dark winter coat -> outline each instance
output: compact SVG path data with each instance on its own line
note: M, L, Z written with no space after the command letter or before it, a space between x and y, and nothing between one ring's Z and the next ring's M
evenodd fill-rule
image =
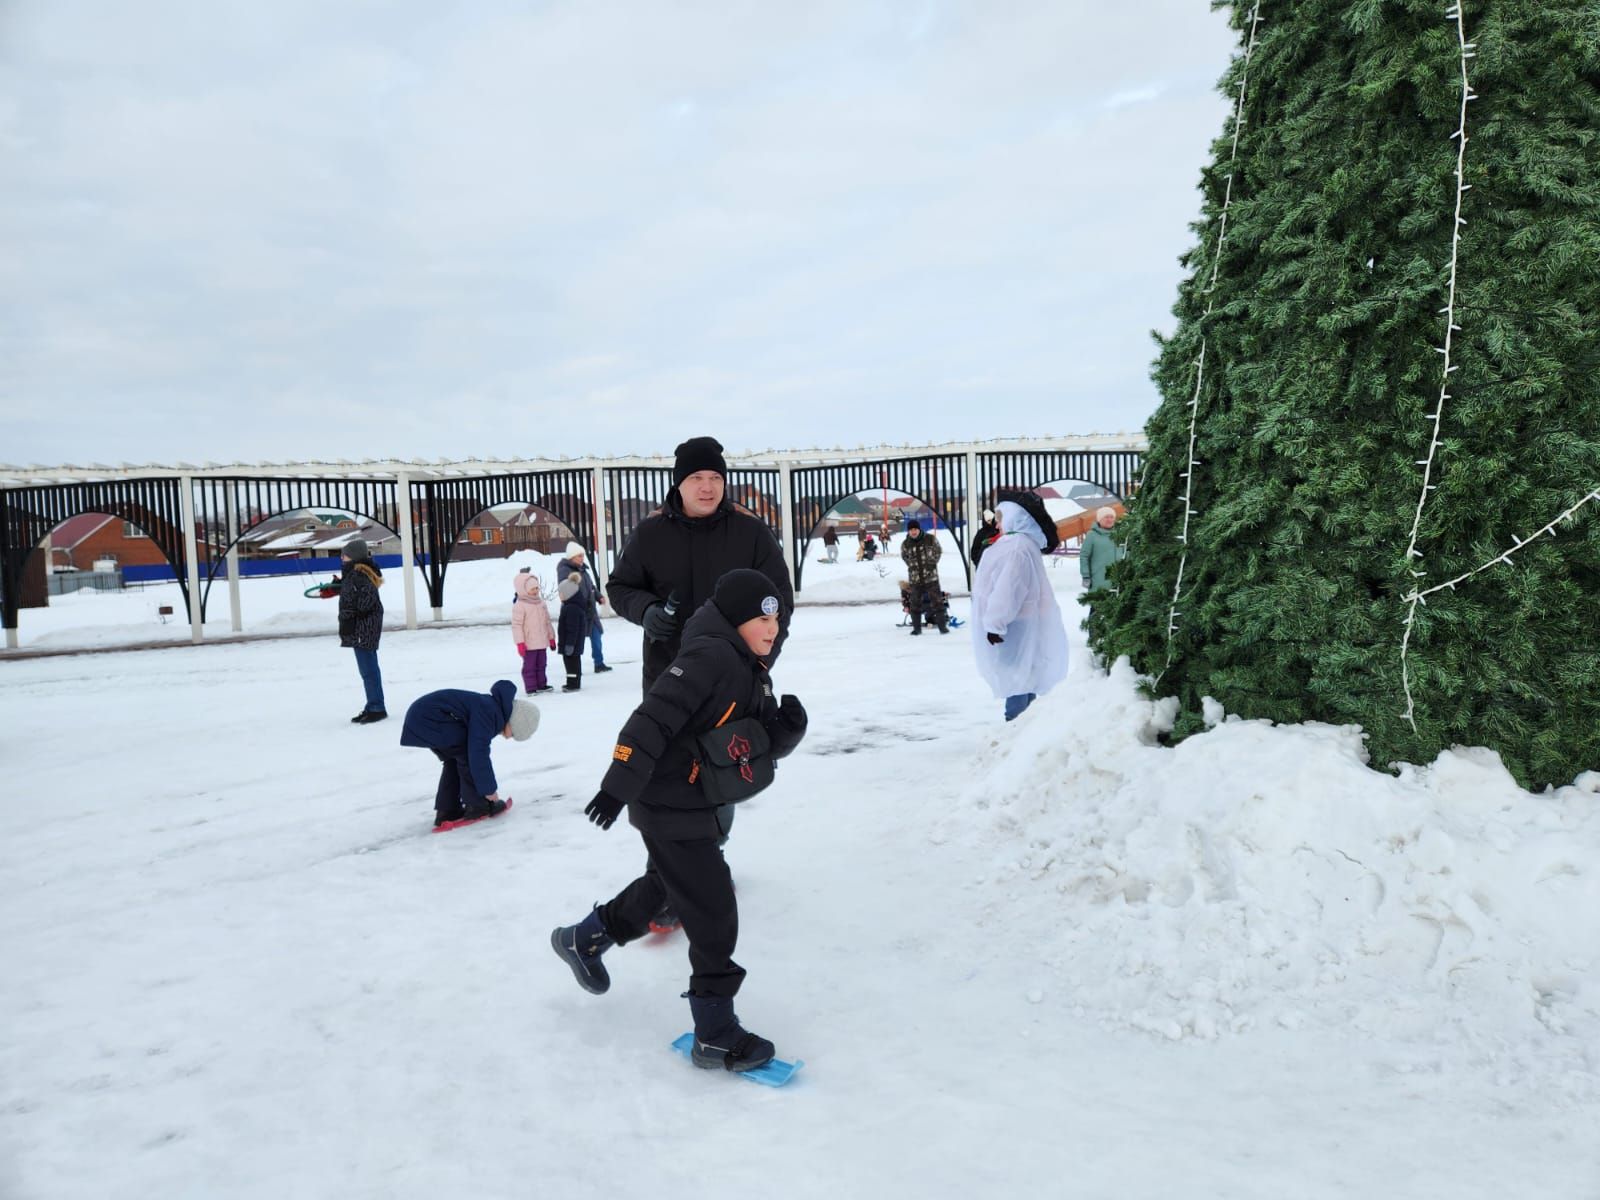
M516 684L501 679L485 694L456 689L444 689L425 694L410 705L405 716L400 742L404 746L427 748L447 757L466 753L473 781L485 797L499 790L489 754L494 738L502 734L510 718L517 691Z
M707 601L686 623L680 652L657 679L622 728L601 790L627 803L630 823L648 835L674 840L722 836L714 814L717 806L696 781L697 737L731 721L752 716L764 722L773 741L771 757L780 758L793 749L804 731L787 736L775 723L777 711L767 667L752 654L736 630L714 605Z
M1000 535L1000 530L997 524L993 522L985 522L979 528L973 539L970 552L970 560L975 567L980 561L983 553Z
M378 649L382 628L384 609L378 590L382 583L382 574L372 560L367 559L348 566L343 577L339 594L339 630L341 646L373 651Z
M598 610L598 585L592 570L586 560L580 564L571 558L558 560L555 570L557 584L569 576L576 576L581 586L581 591L576 601L586 606L592 628L600 626Z
M934 534L924 532L913 536L909 533L902 544L901 557L906 564L909 581L914 584L937 588L939 582L938 563L942 553L942 548Z
M825 546L831 546L838 544L838 537L835 527L829 526L822 532L821 539Z
M683 511L679 495L674 488L662 509L640 523L626 544L609 579L609 599L613 608L631 623L641 624L648 607L675 594L679 597L678 615L681 621L697 611L712 594L718 578L737 568L755 568L771 579L781 603L780 632L770 658L775 661L786 637L794 602L791 581L781 548L764 522L724 501L717 511L704 518L689 518ZM647 691L678 653L682 642L681 636L665 642L643 641L644 684Z
M587 643L592 626L591 609L583 603L582 591L561 603L557 625L558 654L566 655L581 654Z

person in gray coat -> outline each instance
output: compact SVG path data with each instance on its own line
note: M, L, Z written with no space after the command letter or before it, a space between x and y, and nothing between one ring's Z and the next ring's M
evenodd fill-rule
M1107 572L1111 564L1125 557L1126 549L1110 533L1117 520L1116 510L1108 505L1097 509L1096 522L1085 535L1079 555L1079 565L1084 593L1090 593L1107 588Z

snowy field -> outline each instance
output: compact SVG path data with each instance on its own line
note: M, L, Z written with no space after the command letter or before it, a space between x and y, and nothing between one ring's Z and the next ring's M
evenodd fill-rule
M691 1068L666 1047L688 1024L683 936L613 950L608 995L583 994L547 946L548 931L610 895L643 865L637 834L593 829L581 816L638 690L638 630L608 621L609 674L541 698L542 728L529 743L497 743L495 765L517 806L504 818L441 836L429 833L435 760L397 745L401 712L423 690L519 678L509 631L510 573L530 557L451 568L444 627L387 633L380 654L392 720L356 728L362 693L351 653L336 646L334 603L301 599L306 579L245 582L246 632L326 632L326 637L0 661L0 738L9 820L0 855L0 1196L10 1200L141 1198L731 1197L1506 1198L1600 1199L1600 774L1544 795L1521 792L1487 752L1463 749L1394 777L1365 769L1356 730L1226 720L1173 750L1156 744L1170 711L1140 698L1126 669L1096 672L1081 642L1074 562L1054 569L1075 654L1069 681L1009 726L976 679L966 629L912 639L896 624L898 563L821 565L814 542L794 630L774 677L809 706L811 736L740 816L729 849L741 906L742 1017L807 1067L782 1091ZM189 630L156 621L154 589L23 612L23 647L111 646ZM402 587L392 572L383 592L395 625ZM217 587L211 609L227 634L227 591ZM946 585L964 591L947 545Z

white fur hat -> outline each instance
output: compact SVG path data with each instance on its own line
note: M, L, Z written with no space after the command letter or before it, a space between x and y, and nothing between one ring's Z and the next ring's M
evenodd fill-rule
M1115 509L1109 506L1103 506L1097 509L1095 516L1096 521L1108 516L1114 519L1116 518L1116 513Z
M566 545L564 553L566 558L582 557L586 557L586 552L583 547L574 541L569 541Z
M513 738L518 741L524 741L531 737L538 728L540 717L538 708L531 702L519 699L513 702L510 718L508 722Z

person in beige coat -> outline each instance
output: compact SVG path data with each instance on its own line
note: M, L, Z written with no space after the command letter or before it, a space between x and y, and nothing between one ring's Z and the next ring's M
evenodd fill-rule
M531 572L531 568L524 568L513 578L516 595L513 606L512 623L513 634L522 663L522 677L525 692L530 695L552 690L547 681L547 652L556 648L554 628L543 596L539 577Z

